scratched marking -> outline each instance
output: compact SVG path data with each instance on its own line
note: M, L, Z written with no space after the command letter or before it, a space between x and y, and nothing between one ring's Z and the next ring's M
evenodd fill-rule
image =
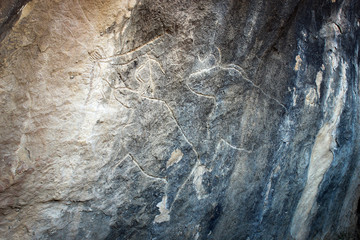
M217 73L221 70L232 71L239 75L245 81L251 84L254 88L258 89L261 93L271 100L274 101L283 108L287 110L285 106L278 100L267 93L258 85L253 82L247 75L244 69L239 66L240 65L229 63L231 64L224 64L221 62L222 58L221 50L216 46L218 58L216 59L215 55L211 53L206 57L202 59L198 55L199 62L199 66L197 70L189 75L189 79L194 78L200 77L202 78L207 76L205 75L212 75ZM202 94L205 95L210 95L208 94ZM194 93L194 90L192 89Z
M89 101L95 88L94 83L95 79L100 79L96 82L102 82L99 90L104 100L107 99L108 88L111 89L110 97L121 104L124 108L130 108L129 103L125 100L128 98L137 98L144 96L153 97L155 92L156 85L155 80L165 74L165 72L158 60L155 59L152 54L154 45L162 41L166 34L163 34L142 45L131 50L125 53L117 53L111 56L107 57L101 47L99 47L88 53L90 62L89 87L88 95L86 99L85 104ZM117 71L117 79L109 79L109 71L104 71L105 69L109 69L109 65L111 65L113 69ZM135 70L134 74L124 77L121 75L125 72L131 72L135 62L138 66ZM132 97L128 95L137 95Z

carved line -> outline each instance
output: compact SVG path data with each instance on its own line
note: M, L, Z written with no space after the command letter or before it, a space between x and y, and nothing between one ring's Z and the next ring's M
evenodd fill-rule
M114 172L119 165L123 162L125 161L125 159L129 156L128 153L125 157L118 161L118 163L112 168L112 172L114 175Z
M222 60L222 54L220 48L216 46L217 51L218 49L219 59L217 60L217 64L221 64Z
M223 142L231 148L239 151L243 151L249 153L253 152L251 151L253 150L248 150L244 148L237 147L231 144L222 138L221 138L220 142L221 141Z
M89 101L91 93L93 89L93 80L96 74L95 73L96 67L100 67L99 63L106 63L117 58L129 56L133 53L139 51L149 45L154 43L163 38L163 37L168 34L164 33L164 34L158 36L144 44L125 53L120 54L116 54L112 56L108 57L104 57L96 50L90 53L89 52L91 62L93 62L90 73L89 87L90 87L88 95L85 101L85 105ZM152 70L151 63L154 62L158 65L163 74L166 74L160 63L156 60L149 57L148 53L151 49L143 53L139 56L147 55L148 60L139 68L135 72L135 79L140 82L140 88L143 82L144 84L145 82L138 73L142 69L144 68L147 63L149 69L150 75L150 87L154 92L155 85L152 78ZM138 56L132 57L123 63L110 63L113 65L126 65L130 63L140 57ZM143 94L138 91L132 90L128 88L116 88L112 86L109 82L104 79L112 89L123 89L138 94L142 96ZM123 106L127 108L131 108L122 102L114 95L115 100L119 102ZM84 14L83 10L78 2L81 9L83 14ZM70 32L71 33L70 29L68 29Z
M260 90L260 92L268 98L274 101L283 108L287 111L286 107L278 100L269 95L270 94L265 93L263 89L261 89L261 87L257 85L247 77L243 69L239 66L235 64L230 64L226 65L214 66L213 67L200 70L189 75L190 78L196 75L200 75L200 74L208 72L214 69L220 69L230 71L228 70L233 70L239 74L244 80L248 82L254 87Z
M149 178L150 178L162 181L166 183L168 183L166 179L164 178L153 175L146 172L145 170L139 163L131 153L128 153L128 154L131 158L133 162L139 169L143 174Z
M145 96L140 96L143 98L154 101L158 101L164 104L168 109L172 117L179 129L185 139L186 142L191 146L193 150L196 155L196 156L199 160L199 155L197 151L195 149L193 145L188 139L185 134L177 119L174 114L173 110L170 107L166 101L160 99L147 97Z
M183 136L185 140L192 148L192 149L196 156L197 160L188 176L187 177L179 188L174 198L173 203L177 200L181 191L194 173L195 170L198 166L200 161L200 157L194 146L188 139L178 121L174 114L173 110L170 107L164 100L142 96L144 98L150 100L162 102L168 109L171 115ZM170 207L170 211L172 210L173 204Z
M170 107L166 101L154 98L150 98L142 96L144 98L150 100L162 102L168 109L171 115L179 129L183 136L186 142L191 146L193 151L195 154L197 159L191 171L183 183L179 188L169 209L171 209L168 211L171 211L173 206L173 204L178 198L181 191L187 183L191 177L194 173L196 168L200 165L200 157L194 146L188 139L178 121L173 111Z
M129 106L125 104L121 101L113 94L114 97L117 102L118 102L123 106L128 109L130 109L130 106Z
M130 55L135 52L139 51L144 48L148 45L153 43L163 38L165 34L161 34L163 35L158 36L144 44L129 51L125 53L116 54L109 57L104 58L100 59L98 59L102 62L108 62L117 58L125 56ZM134 57L134 58L127 62L128 63L132 62L133 60L137 58L138 57ZM148 52L152 50L149 50L147 51L141 55L141 56L148 53Z
M138 68L135 70L135 74L134 75L137 80L139 80L137 81L141 83L145 83L145 82L140 76L139 72L143 69L145 64L142 65Z
M201 93L195 91L191 88L185 83L185 84L190 91L194 94L199 96L213 99L214 103L214 107L212 109L210 115L209 113L209 118L212 115L216 106L216 97L212 95L209 95ZM209 121L206 121L207 130L207 134L209 138L210 136L210 128Z
M89 82L89 91L87 97L85 101L85 105L87 104L90 99L90 97L93 87L93 83L95 68L97 63L94 63L91 67Z
M213 95L209 95L197 92L190 87L189 88L188 84L185 83L185 84L190 91L196 95L200 95L199 96L213 99L215 102L216 104L216 97Z
M73 39L80 45L86 49L86 47L83 43L78 40L78 38L76 38L68 26L63 21L62 23L69 32ZM47 47L44 52L49 48L50 47Z
M150 87L152 91L153 94L155 90L155 85L153 81L152 74L151 60L150 59L148 54L146 54L148 58L148 61L145 63L148 65L149 71Z
M149 80L150 84L149 86L154 92L155 88L155 84L153 80L152 65L151 67L152 63L153 62L158 65L162 73L165 74L165 73L160 63L146 54L148 58L148 60L137 69L136 70L134 75L136 80L140 83L140 85L139 89L140 89L145 86L146 88L146 84L145 82L141 77L139 73L146 65L149 69ZM145 88L142 93L140 90L134 90L127 87L114 87L110 82L105 79L103 79L109 86L110 88L120 90L125 90L138 95L144 98L143 94L146 90ZM114 98L126 108L130 108L130 107L122 102L114 95Z
M238 72L240 76L241 76L247 81L252 84L255 88L259 89L265 96L273 100L281 106L287 111L286 107L278 100L274 98L268 94L263 91L259 85L257 85L247 77L245 71L239 66L235 64L228 64L229 67L221 67L226 70L232 69Z
M85 13L81 5L78 0L76 0L77 3L84 18L92 29L95 31L95 30L94 26L93 26L88 18Z

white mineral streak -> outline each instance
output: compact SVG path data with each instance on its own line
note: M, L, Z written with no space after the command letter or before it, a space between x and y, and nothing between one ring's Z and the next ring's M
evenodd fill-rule
M324 123L318 133L312 150L308 172L307 182L292 220L291 233L294 238L298 240L308 239L307 238L309 231L309 225L312 217L317 209L315 202L317 194L319 190L319 186L331 164L333 159L333 150L335 146L335 141L336 131L345 102L347 89L346 68L347 68L346 64L342 62L341 65L341 70L342 74L340 78L340 89L334 101L335 105L329 122ZM334 90L328 89L329 92Z
M206 197L206 193L202 182L203 180L203 176L207 171L205 167L206 166L200 165L195 169L194 173L194 177L193 182L197 195L198 200L199 199L202 199Z
M296 93L296 89L294 86L292 96L293 103L293 106L296 106L297 102L297 99L298 95Z
M319 71L316 76L316 80L314 81L316 81L317 93L318 98L320 98L321 94L320 96L321 93L320 92L321 85L323 78L323 72L321 71Z
M155 216L154 222L156 223L160 223L165 222L170 220L169 210L168 210L166 206L167 200L167 196L163 196L162 201L157 204L156 206L159 208L160 214Z

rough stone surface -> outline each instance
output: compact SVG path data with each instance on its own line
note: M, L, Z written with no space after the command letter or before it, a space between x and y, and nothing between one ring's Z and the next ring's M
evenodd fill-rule
M141 0L137 1L103 0L42 0L22 1L8 0L1 3L0 22L0 239L7 239L324 239L354 238L358 224L359 172L359 76L360 2L356 0L189 1Z

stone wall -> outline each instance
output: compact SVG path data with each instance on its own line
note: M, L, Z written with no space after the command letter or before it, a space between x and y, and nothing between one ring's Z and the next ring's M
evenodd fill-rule
M356 0L218 1L112 0L42 0L22 1L8 0L1 3L0 22L0 239L315 239L335 239L355 236L358 227L359 171L359 74L360 2Z

